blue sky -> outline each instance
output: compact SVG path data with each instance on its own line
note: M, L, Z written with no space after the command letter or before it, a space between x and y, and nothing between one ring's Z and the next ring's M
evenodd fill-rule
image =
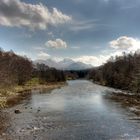
M140 22L140 0L0 0L0 45L4 50L8 50L12 49L17 53L21 55L26 55L32 59L45 59L50 58L60 60L64 58L71 58L76 61L82 61L80 62L90 63L94 65L99 65L103 63L112 55L120 55L124 51L128 52L132 51L136 51L139 47L140 41L139 42L140 36L139 28Z

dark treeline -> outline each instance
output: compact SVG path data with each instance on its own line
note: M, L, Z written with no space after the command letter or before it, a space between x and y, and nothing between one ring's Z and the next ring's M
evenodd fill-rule
M140 54L136 53L132 54L133 53L127 54L124 53L123 56L115 57L116 58L111 57L108 62L101 66L96 68L92 69L89 74L89 78L94 80L94 81L99 83L103 85L107 85L108 86L125 90L129 90L138 93L140 92Z
M82 79L85 78L83 79L87 78L87 76L90 70L88 69L86 70L66 70L65 73L66 78L70 80L73 79Z
M0 50L0 86L8 86L19 85L23 85L28 81L33 78L37 78L40 79L41 82L56 82L65 81L65 77L63 71L59 71L53 68L49 68L49 67L42 64L33 65L32 61L25 57L24 57L17 55L12 51L10 51L6 52L1 49Z
M36 64L36 65L33 70L33 77L37 77L36 76L39 78L40 83L45 82L59 82L67 80L65 78L64 72L60 70L56 70L55 68L50 68L44 64Z

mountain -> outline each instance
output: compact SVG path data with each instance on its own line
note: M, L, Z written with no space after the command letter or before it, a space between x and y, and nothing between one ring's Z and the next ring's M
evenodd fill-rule
M61 66L62 69L67 69L65 68L70 67L68 66L72 64L76 62L71 59L67 58L66 58L61 61L57 63Z
M94 67L92 65L86 64L82 62L76 62L71 59L67 58L66 58L61 61L57 62L51 59L41 60L37 60L33 63L43 63L48 66L51 67L53 67L57 69L70 70L83 70L88 69Z
M34 62L35 64L38 63L42 63L50 67L53 67L57 69L61 69L62 67L62 65L55 61L51 59L41 60L40 58L39 60L35 60Z
M83 70L88 69L93 67L94 66L90 65L80 62L75 62L71 64L67 67L66 66L66 70Z

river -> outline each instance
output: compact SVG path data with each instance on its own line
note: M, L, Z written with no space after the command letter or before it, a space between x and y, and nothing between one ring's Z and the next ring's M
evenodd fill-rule
M74 81L68 81L68 85L60 88L45 92L45 91L41 92L38 90L33 90L31 96L26 99L19 104L11 108L5 110L5 112L9 113L9 121L8 127L5 131L1 137L1 139L14 140L140 140L140 120L135 121L130 118L136 117L119 103L106 98L105 97L108 92L113 91L113 89L97 85L89 81L83 80L76 80ZM16 109L22 110L20 114L15 114L14 111Z

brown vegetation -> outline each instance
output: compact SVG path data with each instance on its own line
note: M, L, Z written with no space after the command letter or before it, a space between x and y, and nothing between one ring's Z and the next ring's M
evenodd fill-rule
M22 85L31 78L32 66L32 62L28 59L26 57L22 57L17 55L13 52L12 51L8 52L3 52L5 51L0 50L0 86L9 86L7 87L12 86L18 84L18 85Z
M113 93L115 92L112 93L107 95L106 98L112 99L113 101L121 103L121 105L127 108L132 112L139 116L140 114L140 95L137 95L125 94L121 92L115 93L117 92Z
M33 65L32 61L25 57L24 57L17 55L12 51L6 52L1 49L0 50L0 107L4 107L7 102L8 96L12 97L16 96L17 98L17 93L19 93L25 90L30 90L33 88L41 88L45 87L49 88L50 86L50 82L53 86L57 83L65 82L65 76L63 72L64 71L57 70L54 68L50 68L47 66L43 64L37 64Z
M108 62L101 66L96 68L92 69L89 74L89 78L96 82L101 83L99 84L105 85L116 88L120 89L127 90L137 93L140 93L140 54L136 53L133 54L131 53L127 55L124 52L123 56L116 57L114 58L112 57Z

